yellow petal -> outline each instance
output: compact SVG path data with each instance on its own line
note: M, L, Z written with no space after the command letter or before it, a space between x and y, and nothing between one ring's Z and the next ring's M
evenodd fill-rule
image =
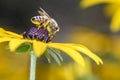
M1 32L0 36L11 37L19 38L23 38L22 35L17 34L13 32L4 30L3 28L0 28L0 34Z
M105 16L110 17L112 17L117 10L119 9L119 5L113 4L108 4L110 5L106 5L104 8L104 10Z
M66 46L70 48L74 49L81 52L85 54L91 58L99 65L100 63L103 64L103 61L97 56L89 50L89 49L82 45L78 44L66 44L54 43L54 45L59 45L57 44L61 45Z
M88 56L92 59L99 65L100 63L103 64L103 61L97 56L93 53L86 47L82 45L78 44L74 45L76 44L68 44L68 46L73 48L78 51L82 52L82 53L87 55Z
M120 30L120 7L115 13L113 16L110 27L112 28L110 29L114 32L116 32Z
M10 37L8 38L13 37L13 36L3 33L0 33L0 37Z
M0 28L0 32L4 32L6 31L2 28Z
M101 0L83 0L80 2L80 6L83 8L87 8L101 3L103 1Z
M80 54L81 53L79 53L71 48L67 47L63 45L54 43L50 43L49 45L48 43L48 46L58 49L59 49L67 54L74 60L79 64L84 67L85 66L85 62L83 58Z
M4 38L0 38L0 43L10 41L11 38L5 37Z
M70 46L77 50L85 54L95 61L99 66L100 63L103 64L103 61L97 56L84 46L82 45L78 45L74 46Z
M39 57L40 56L43 54L47 47L48 46L44 43L39 41L34 40L33 43L33 48L36 55L37 56Z
M27 40L19 39L11 39L9 43L10 52L11 51L15 51L22 43L27 42Z
M8 37L8 35L4 33L7 32L2 28L0 28L0 37Z
M6 32L7 34L12 36L16 38L23 38L22 35L17 34L13 32L7 31Z
M120 4L120 0L82 0L80 3L80 5L82 8L86 8L96 5L104 3L108 3L112 4L110 3L116 4Z

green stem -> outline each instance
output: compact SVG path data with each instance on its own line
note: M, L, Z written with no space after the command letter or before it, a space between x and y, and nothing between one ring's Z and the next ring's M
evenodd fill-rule
M35 80L36 67L36 62L37 58L34 53L35 52L31 52L31 55L30 60L31 58L30 63L30 80Z

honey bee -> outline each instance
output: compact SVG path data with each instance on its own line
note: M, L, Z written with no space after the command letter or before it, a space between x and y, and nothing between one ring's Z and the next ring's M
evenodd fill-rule
M59 30L60 28L58 26L57 22L52 18L41 8L40 9L38 12L40 15L38 16L34 16L31 18L31 22L36 26L30 28L30 29L24 32L23 35L24 38L35 39L46 42L50 42L54 36Z
M47 30L49 33L49 35L53 35L57 32L58 32L60 28L59 27L56 21L52 18L41 8L40 9L38 12L40 15L41 16L34 16L31 18L31 22L37 26L39 28L44 27L46 30L47 28Z

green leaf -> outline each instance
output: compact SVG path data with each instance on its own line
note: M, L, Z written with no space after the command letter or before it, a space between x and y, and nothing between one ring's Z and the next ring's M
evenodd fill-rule
M57 53L61 53L61 51L55 48L51 48L50 46L50 50L51 49Z
M49 47L51 51L55 53L59 58L62 62L63 60L63 59L61 55L59 54L61 53L60 50L53 48L51 48Z
M44 54L47 59L48 63L51 63L51 57L47 49L44 53Z
M61 63L59 59L56 54L51 51L49 53L53 58L58 65L61 65Z
M53 52L50 48L49 46L47 49L52 58L53 58L58 65L61 65L61 61L55 52Z
M16 52L17 54L26 53L32 50L32 47L30 43L24 43L16 49Z

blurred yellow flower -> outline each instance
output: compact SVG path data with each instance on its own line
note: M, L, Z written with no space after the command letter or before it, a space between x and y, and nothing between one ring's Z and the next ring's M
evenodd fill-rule
M110 27L113 32L119 31L120 29L120 0L83 0L80 2L80 6L83 8L87 8L95 5L102 4L106 4L104 11L105 12L107 16L112 17L111 24L110 22Z
M82 44L88 47L89 47L89 49L100 55L104 61L104 65L99 66L93 65L92 66L92 70L95 77L97 75L98 80L120 80L120 75L119 77L120 71L120 37L119 35L115 35L107 33L104 33L93 30L89 28L82 27L78 27L80 28L77 28L73 30L75 32L71 33L71 34L69 39L73 42ZM81 37L78 37L78 33L79 35Z
M99 79L102 80L120 80L120 75L119 77L120 71L120 66L119 62L105 62L105 65L99 66L100 67L96 66L93 66L93 72L97 75L99 75Z
M103 55L107 53L113 53L113 54L116 58L120 58L120 36L116 35L112 35L104 33L102 33L89 29L90 28L80 27L82 28L78 28L74 30L75 32L74 34L74 32L70 35L70 39L71 41L76 43L80 43L88 47L93 51L96 53L100 54L98 55ZM80 37L77 36L79 35Z
M91 80L93 79L90 79L92 76L91 66L89 62L90 61L86 61L87 66L84 67L84 68L81 66L75 63L63 64L65 65L60 66L53 64L52 65L44 64L40 65L39 63L38 67L39 66L37 70L38 70L37 73L39 75L36 75L37 79L40 80L83 80L87 78L87 79Z
M28 80L29 76L28 78L29 72L29 55L27 54L17 55L13 53L9 54L10 52L7 50L6 50L4 46L9 43L6 42L5 43L1 43L0 46L0 66L1 64L0 69L0 77L1 75L0 80Z
M23 44L24 43L31 43L34 51L36 55L37 57L38 55L38 57L42 55L47 48L48 47L50 47L58 49L64 52L68 55L79 64L83 66L85 66L85 62L83 58L79 52L81 52L85 54L91 58L99 65L101 62L101 64L103 63L101 59L97 56L84 46L80 44L64 43L51 43L53 42L46 43L39 41L38 41L34 39L32 40L24 38L23 36L9 31L3 30L5 29L0 28L0 43L7 42L8 42L8 45L11 52L15 52L17 48Z

